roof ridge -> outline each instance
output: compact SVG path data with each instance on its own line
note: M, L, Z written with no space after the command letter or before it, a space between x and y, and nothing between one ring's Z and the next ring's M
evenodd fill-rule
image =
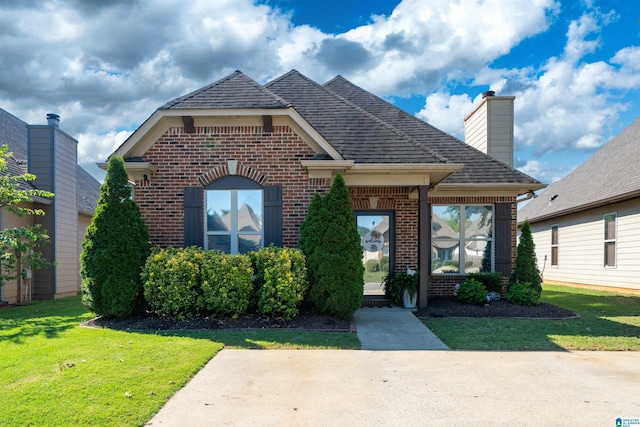
M511 167L492 156L472 146L452 135L411 114L404 110L359 86L340 75L338 75L333 78L322 85L327 86L334 82L338 82L345 83L354 88L364 92L369 96L375 98L414 121L419 122L420 125L427 126L441 135L444 135L458 142L463 149L471 150L475 151L481 155L487 160L499 166L508 168L524 178L532 178L514 167ZM421 143L412 140L417 144L430 150L430 148Z
M318 85L323 89L335 97L341 100L363 114L371 118L382 126L390 130L417 148L440 160L445 163L451 163L450 160L426 146L416 141L411 137L405 133L399 130L394 126L362 108L325 86L328 82L323 85ZM350 82L352 85L374 96L376 96L362 88ZM343 80L349 82L341 76L336 76L331 81L341 78Z
M291 105L291 103L281 97L255 81L239 70L237 70L232 73L216 81L180 97L174 99L168 102L158 109L170 109L178 104L191 99L202 93L212 89L238 77L243 78L244 81L267 96L275 100L276 102L285 104L285 108Z

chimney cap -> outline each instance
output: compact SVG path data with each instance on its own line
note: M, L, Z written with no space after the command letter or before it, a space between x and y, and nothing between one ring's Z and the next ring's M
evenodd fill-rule
M59 127L60 117L58 114L52 113L48 113L46 117L47 117L47 122L49 126L52 126Z
M489 90L482 93L482 98L490 97L495 96L495 91L493 91Z

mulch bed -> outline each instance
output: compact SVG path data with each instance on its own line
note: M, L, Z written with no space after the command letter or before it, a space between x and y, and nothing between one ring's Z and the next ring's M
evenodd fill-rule
M560 319L574 318L579 317L575 312L547 303L541 303L531 306L521 306L512 304L505 300L491 301L493 302L483 305L474 305L462 303L452 296L450 297L433 297L429 299L428 306L415 312L416 317L486 317L519 318Z
M352 331L351 322L322 315L313 314L308 307L302 306L297 317L287 320L251 313L240 316L236 319L221 319L209 317L195 318L182 320L170 318L165 318L152 314L132 317L120 320L99 317L84 323L84 326L122 330L221 330L225 329L238 330L252 330L275 329L311 331L346 332Z
M353 331L351 322L312 313L308 306L302 306L298 316L288 321L282 319L265 316L253 313L243 315L236 319L220 319L207 317L182 320L162 317L152 314L132 317L122 320L103 318L96 318L84 323L84 326L122 330L222 330L226 329L237 330L257 330L272 329L314 331L343 332ZM579 317L575 312L550 304L542 303L528 307L515 305L503 300L495 301L485 305L472 305L460 303L455 297L431 297L428 306L413 313L418 317L490 317L513 318L563 319Z

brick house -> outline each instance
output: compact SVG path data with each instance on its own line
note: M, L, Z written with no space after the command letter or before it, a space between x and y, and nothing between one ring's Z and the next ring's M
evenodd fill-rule
M365 250L380 250L378 258L386 258L392 272L416 267L420 273L419 306L427 305L427 294L449 294L466 273L479 270L481 257L494 270L509 274L515 255L517 197L545 186L489 155L437 129L338 76L321 86L294 70L262 86L237 70L223 79L165 104L152 114L113 154L123 156L130 179L135 182L135 199L148 226L153 244L164 246L199 246L239 253L270 244L297 247L298 231L314 193L329 191L334 175L341 173L348 186L363 240L373 229L383 240ZM513 134L513 97L487 97L467 120L476 145L488 151L501 151L504 122L499 115L492 120L500 126L483 128L499 108L488 108L494 101L512 115L505 132ZM438 235L438 223L458 224L444 235ZM477 223L472 227L465 233L465 223Z

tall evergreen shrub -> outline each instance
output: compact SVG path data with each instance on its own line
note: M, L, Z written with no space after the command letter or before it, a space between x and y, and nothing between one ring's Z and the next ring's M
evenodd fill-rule
M315 260L311 259L311 255L319 245L324 233L324 222L328 217L322 196L316 192L309 206L305 221L300 225L298 246L306 258L307 277L310 289L314 287L315 281L315 274L318 267L312 264Z
M541 284L542 280L541 274L537 266L535 248L529 222L527 221L522 225L520 240L517 249L516 265L510 276L509 281L510 286L516 283L529 283L532 288L540 295L542 288Z
M86 232L80 257L81 267L83 303L91 311L98 315L121 318L127 317L144 304L142 284L140 277L141 270L150 252L149 234L137 206L131 197L131 190L122 158L113 156L109 162L106 178L100 189L100 195L94 216Z
M309 297L317 312L349 320L361 305L364 287L362 258L363 254L348 189L341 175L337 175L329 193L322 200L322 207L317 206L317 215L309 227L312 231L311 236L305 237L304 246L309 251L307 268L311 271L312 282Z

